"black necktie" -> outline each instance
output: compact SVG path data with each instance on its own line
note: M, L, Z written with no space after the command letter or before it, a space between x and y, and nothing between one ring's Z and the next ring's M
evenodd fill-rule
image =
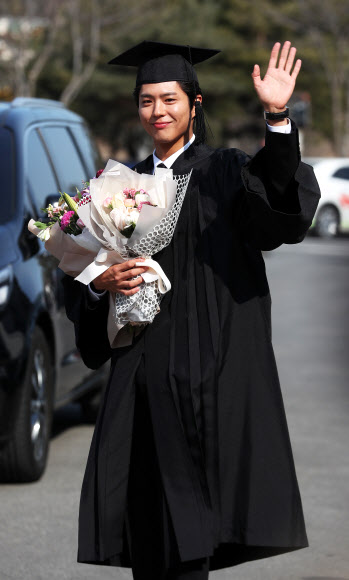
M163 168L167 169L166 165L163 163L161 163L157 165L156 168Z

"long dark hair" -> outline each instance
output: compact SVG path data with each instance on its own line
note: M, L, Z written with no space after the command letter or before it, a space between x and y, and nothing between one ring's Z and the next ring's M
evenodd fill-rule
M195 103L195 115L193 127L193 131L195 134L195 144L204 143L206 140L207 136L205 118L202 106L200 101L196 99L196 95L202 95L202 91L197 81L193 82L177 81L184 93L188 96L190 109L190 111ZM139 106L139 97L141 86L136 86L133 93L137 107Z

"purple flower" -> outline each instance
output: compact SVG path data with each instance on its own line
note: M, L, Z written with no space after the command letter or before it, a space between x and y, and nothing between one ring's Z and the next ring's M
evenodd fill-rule
M61 221L60 227L63 231L70 225L70 221L73 216L74 216L75 212L73 211L68 211L62 216Z

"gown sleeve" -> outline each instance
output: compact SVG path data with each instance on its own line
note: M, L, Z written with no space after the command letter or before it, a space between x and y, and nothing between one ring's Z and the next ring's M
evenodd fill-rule
M241 156L241 174L243 190L238 215L238 226L246 240L256 247L263 250L271 250L279 246L283 243L292 244L302 242L312 222L320 197L320 190L312 167L301 161L297 129L293 121L291 133L285 134L267 131L264 147L252 158Z
M89 295L87 286L79 282L75 281L72 277L65 275L62 280L64 291L64 298L67 317L74 323L76 344L83 361L87 367L95 370L101 366L111 357L112 351L108 338L107 331L107 322L109 307L109 293L102 295L99 300L93 301Z

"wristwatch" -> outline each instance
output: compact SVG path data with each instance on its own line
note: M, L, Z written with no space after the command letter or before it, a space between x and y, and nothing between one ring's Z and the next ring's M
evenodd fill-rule
M264 111L264 119L267 120L282 120L289 117L289 109L287 106L286 109L284 111L276 113L268 112L269 111Z

